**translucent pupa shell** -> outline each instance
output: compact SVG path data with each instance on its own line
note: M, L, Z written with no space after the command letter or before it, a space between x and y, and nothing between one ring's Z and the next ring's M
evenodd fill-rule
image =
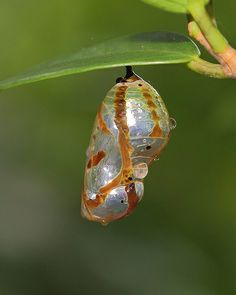
M106 224L129 215L141 200L144 192L143 180L146 176L148 172L148 167L154 159L158 158L161 152L168 142L173 123L169 116L163 100L154 88L134 73L129 67L125 78L119 78L116 83L107 94L98 111L95 122L89 146L87 152L87 161L85 169L84 182L84 189L82 195L82 199L81 210L84 217L90 220Z

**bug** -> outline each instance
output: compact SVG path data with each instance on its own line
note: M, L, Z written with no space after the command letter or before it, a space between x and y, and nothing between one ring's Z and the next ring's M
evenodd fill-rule
M143 181L148 173L148 167L159 155L168 142L171 129L175 127L175 120L170 118L164 103L162 99L155 89L132 71L132 67L128 65L125 78L118 78L115 85L109 90L98 111L95 122L94 127L87 152L87 161L85 169L84 181L84 185L81 208L82 216L90 220L106 224L129 215L141 200L144 192L144 188Z

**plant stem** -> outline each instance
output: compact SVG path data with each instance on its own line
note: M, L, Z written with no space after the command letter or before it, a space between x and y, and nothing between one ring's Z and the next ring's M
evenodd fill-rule
M229 77L225 74L225 73L221 65L219 64L214 64L206 61L198 57L187 64L188 67L192 70L200 74L205 75L209 77L221 79L225 79Z
M188 27L190 36L194 37L198 42L206 48L206 49L220 64L217 68L215 64L207 63L206 61L204 65L201 59L201 62L193 62L189 67L193 70L198 72L207 73L204 69L210 69L211 76L214 76L212 72L215 68L216 72L215 77L222 78L228 77L229 78L236 78L236 50L230 46L228 42L222 34L217 28L214 20L208 14L205 7L203 0L188 0L188 9L193 19L189 22ZM224 76L221 75L223 70ZM220 72L219 67L222 67Z
M217 57L211 47L211 46L205 37L202 33L198 25L195 21L191 21L190 23L189 21L188 27L189 35L197 40L210 54L216 58L218 58Z
M215 53L224 53L228 46L228 42L221 33L216 27L207 13L204 3L202 0L188 0L188 9L191 14L196 22L200 28L205 37L211 45L212 48Z

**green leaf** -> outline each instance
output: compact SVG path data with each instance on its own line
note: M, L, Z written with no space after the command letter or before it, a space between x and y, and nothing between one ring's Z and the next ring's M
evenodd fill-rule
M157 7L170 12L179 13L188 13L187 4L188 6L188 0L140 0L142 1L153 6ZM206 5L209 1L210 0L208 0L203 0ZM200 0L195 0L198 1Z
M38 66L31 70L11 78L1 81L0 82L0 90L6 89L25 84L47 79L54 78L77 73L100 69L129 65L165 64L182 63L189 62L200 54L199 50L197 47L189 38L179 34L167 32L153 32L149 33L144 33L113 39L88 48L84 48L75 53Z

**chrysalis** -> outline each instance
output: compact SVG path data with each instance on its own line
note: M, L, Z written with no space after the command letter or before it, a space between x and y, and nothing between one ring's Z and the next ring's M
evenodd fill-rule
M171 129L173 129L174 121L169 116L166 108L162 99L154 88L133 72L131 67L127 67L127 75L123 78L118 78L116 83L107 94L98 111L96 118L95 123L87 153L87 162L85 170L84 185L81 208L82 214L87 219L105 224L122 218L129 215L134 209L140 201L144 192L143 180L146 176L148 172L148 167L152 161L159 157L161 152L168 142Z

